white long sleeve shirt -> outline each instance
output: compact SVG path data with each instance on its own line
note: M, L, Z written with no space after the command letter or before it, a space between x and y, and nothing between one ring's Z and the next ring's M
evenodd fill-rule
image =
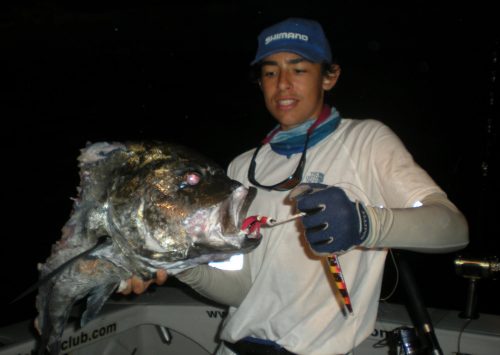
M463 248L468 242L466 221L444 193L421 167L417 165L400 140L388 127L378 121L343 119L336 130L308 151L303 181L333 185L343 188L351 199L360 201L369 207L373 231L363 245L339 256L345 280L350 294L354 313L346 318L342 315L337 291L324 259L313 254L304 238L301 223L297 221L261 229L263 239L260 246L245 256L245 267L240 271L222 271L203 266L180 275L179 278L207 296L231 306L220 336L224 340L234 342L247 336L271 340L298 354L342 354L348 352L360 343L372 332L376 317L387 248L391 247L429 252L447 252ZM257 158L256 179L262 184L269 185L284 179L295 170L301 155L296 153L289 158L274 152L267 144L260 151ZM288 192L260 190L247 215L262 215L284 220L295 213L294 203L287 199ZM253 149L235 158L228 168L228 176L250 187L247 175ZM423 202L423 207L414 208L418 202Z

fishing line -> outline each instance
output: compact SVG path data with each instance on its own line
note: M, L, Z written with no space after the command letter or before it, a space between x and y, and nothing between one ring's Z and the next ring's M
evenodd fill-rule
M387 296L383 297L380 298L380 301L384 302L388 300L391 296L392 297L396 290L398 286L399 282L399 271L398 266L395 259L392 249L389 249L389 253L391 257L393 264L395 268L396 276L396 280L394 281L394 285L392 289Z

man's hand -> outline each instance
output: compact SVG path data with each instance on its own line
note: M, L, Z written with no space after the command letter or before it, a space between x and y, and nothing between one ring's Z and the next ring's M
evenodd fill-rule
M146 281L145 281L138 277L134 276L126 281L126 286L120 288L117 292L122 294L127 295L131 293L140 294L144 293L147 289L154 281L157 285L161 285L165 283L167 279L168 275L166 270L160 269L156 273L156 278Z
M305 235L313 251L319 255L329 255L342 253L363 242L369 234L369 218L363 205L359 202L351 202L343 190L337 187L320 184L301 184L291 192L290 197L295 199L298 210L307 213L301 219L305 229Z

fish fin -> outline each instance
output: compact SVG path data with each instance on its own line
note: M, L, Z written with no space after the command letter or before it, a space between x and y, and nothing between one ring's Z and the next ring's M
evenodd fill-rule
M40 339L38 346L39 346L38 351L38 355L43 355L47 353L48 349L47 349L49 341L50 335L50 331L49 333L50 326L47 325L50 324L50 321L48 309L49 307L47 302L44 306L43 319L39 319L38 323L41 334ZM52 289L50 289L47 296L50 300L51 292L52 294Z
M42 334L38 347L38 355L43 355L47 353L48 349L49 339L49 335L43 334Z
M10 304L14 303L18 301L32 292L33 292L48 281L60 273L66 268L79 258L80 258L89 254L95 250L99 247L104 244L105 241L110 240L109 236L101 236L93 247L73 257L65 262L36 282L10 302Z
M58 355L60 352L60 343L58 340L57 342L53 342L49 347L49 354L54 355Z
M48 348L40 346L38 349L37 355L46 355L51 354L48 349ZM57 353L52 353L55 354Z
M56 355L60 354L60 342L55 342L49 345L46 343L42 345L39 345L38 352L37 350L37 355Z
M107 300L113 292L119 285L120 281L114 283L110 283L94 288L91 292L87 299L87 305L86 309L82 315L80 323L81 327L85 326L89 322L95 318L100 311L102 307Z

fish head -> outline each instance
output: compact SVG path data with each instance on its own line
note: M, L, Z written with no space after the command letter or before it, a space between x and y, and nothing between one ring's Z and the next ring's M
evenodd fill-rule
M250 205L256 194L256 188L247 188L240 183L229 178L220 166L203 156L187 148L170 144L162 144L146 145L128 145L129 154L125 166L117 171L116 181L110 191L109 204L113 223L118 230L130 232L127 238L127 243L134 242L136 252L146 258L169 262L190 259L198 263L226 259L235 254L248 252L257 247L260 241L260 235L247 235L241 231L241 226ZM138 237L131 238L132 234Z

